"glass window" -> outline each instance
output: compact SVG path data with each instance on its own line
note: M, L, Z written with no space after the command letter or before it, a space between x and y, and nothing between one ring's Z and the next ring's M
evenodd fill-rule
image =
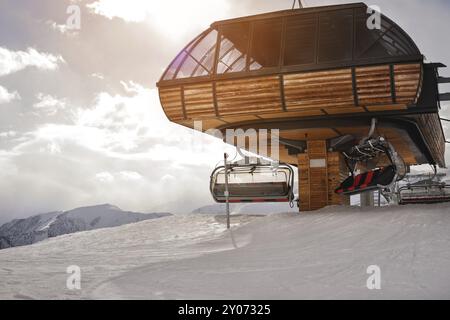
M356 58L371 58L384 57L394 55L396 50L387 44L383 45L383 37L388 31L392 27L385 22L387 21L382 20L381 29L369 29L367 26L367 19L369 18L369 14L365 10L359 9L356 12L356 43L355 47L356 51Z
M249 23L238 23L234 24L226 25L221 28L221 41L218 62L217 69L217 73L220 74L235 72L245 71L246 67L248 45L249 39Z
M175 59L169 67L166 72L163 78L163 80L172 80L175 76L177 71L181 64L185 59L187 55L185 51L182 51Z
M339 61L352 60L352 54L353 24L353 10L339 10L341 11L331 12L320 14L319 29L319 63Z
M198 64L191 56L187 56L187 57L179 71L177 75L177 77L178 79L183 78L187 78L192 76L197 69Z
M176 78L178 79L183 78L205 76L212 74L214 64L217 35L218 34L216 30L208 30L199 36L189 44L189 46L180 53L167 70L163 80L170 80Z
M167 69L166 72L163 77L163 80L170 80L174 79L179 68L185 59L187 55L187 53L197 42L204 34L205 33L202 33L189 43L189 45L180 53L178 55Z
M214 62L218 32L216 30L212 30L209 34L205 36L195 48L193 48L190 54L196 60L208 71L212 71Z
M284 61L284 65L288 66L293 65L311 64L315 62L315 52L317 33L317 15L301 15L299 16L287 18L286 25L285 44Z
M366 11L361 9L356 11L356 58L376 58L397 56L413 54L419 54L416 48L397 26L393 24L386 18L382 17L381 29L368 29L366 23L369 16Z
M270 67L275 67L279 65L281 43L282 25L282 19L275 19L277 20L261 21L255 21L253 33L251 51L251 58L253 62L250 65L250 70L255 70Z

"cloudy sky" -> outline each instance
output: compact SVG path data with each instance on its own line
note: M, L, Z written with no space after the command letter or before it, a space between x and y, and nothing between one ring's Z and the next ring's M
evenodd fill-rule
M215 20L290 8L292 0L174 0L170 1L138 0L0 0L0 222L37 213L103 203L112 203L125 209L147 212L159 210L178 212L188 211L211 202L208 190L209 173L221 158L222 144L206 137L201 145L192 142L198 140L190 131L168 122L161 109L155 85L165 68L182 47ZM366 3L378 5L384 13L400 24L413 38L429 61L450 63L450 42L447 37L450 27L450 2L446 0L378 0ZM81 9L81 28L76 30L67 29L68 7L75 4ZM349 2L336 0L306 0L306 5L322 5ZM444 108L443 115L450 116L449 108ZM442 73L450 77L449 70Z

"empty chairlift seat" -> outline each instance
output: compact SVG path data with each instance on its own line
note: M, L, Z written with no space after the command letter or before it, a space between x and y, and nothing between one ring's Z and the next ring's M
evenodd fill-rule
M256 165L231 165L228 169L228 179L229 203L256 202L292 202L294 199L293 189L294 177L293 169L287 165L281 165L276 168L270 166ZM225 167L219 167L211 174L210 188L212 195L216 202L221 203L226 202L226 192L225 177L226 171Z
M446 202L450 202L450 185L444 183L434 182L423 182L421 183L408 185L400 188L398 192L399 196L399 202L401 205L416 204L429 204Z

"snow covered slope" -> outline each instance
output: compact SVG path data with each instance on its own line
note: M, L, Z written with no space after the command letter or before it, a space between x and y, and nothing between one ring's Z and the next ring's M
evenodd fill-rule
M170 214L164 213L158 213L146 214L130 212L125 212L117 207L110 205L99 205L101 206L84 207L65 212L56 212L37 215L26 219L15 220L0 227L0 249L32 244L43 240L49 238L76 232L118 226L131 223L168 216Z
M233 214L270 214L284 212L298 212L298 207L290 208L289 203L244 203L242 204L230 204L230 212ZM197 209L192 212L194 214L226 214L226 204L213 204L211 205L205 206Z
M221 219L208 215L184 215L146 221L114 228L83 232L46 240L31 246L0 250L0 299L27 299L58 298L81 299L87 298L158 299L360 299L450 299L450 205L390 207L367 209L344 207L330 207L315 213L301 214L288 213L259 217L242 216L233 218L233 232L226 231ZM79 292L66 289L66 267L76 265L81 268L82 288ZM369 275L366 268L375 264L381 268L381 290L369 290L366 286Z

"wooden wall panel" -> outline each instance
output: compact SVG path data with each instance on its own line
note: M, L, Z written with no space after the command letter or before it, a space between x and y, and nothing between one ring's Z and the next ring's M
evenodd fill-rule
M353 106L353 93L351 69L343 69L339 70L301 73L284 75L284 88L286 105L287 111L293 111L313 109L331 108L335 108Z
M269 76L250 79L238 80L230 80L217 82L216 86L218 110L220 115L223 116L245 114L255 114L271 112L282 112L280 82L278 76Z
M180 120L184 120L184 115L182 107L182 98L181 87L177 87L175 88L161 88L159 92L160 96L160 100L163 107L164 111L169 119L176 122Z
M217 114L215 109L213 86L212 81L199 84L185 85L183 98L181 88L160 88L161 103L170 120L177 122L184 119L183 106L183 100L185 106L186 118L195 120L221 118L232 118L233 122L225 120L230 123L273 119L311 117L325 115L340 115L371 112L380 112L406 109L408 105L413 104L417 98L421 79L421 64L400 64L394 66L392 75L395 80L395 96L391 89L391 69L389 65L361 67L355 68L356 81L358 97L356 106L353 94L353 80L351 68L335 70L307 72L282 75L282 82L279 75L254 77L242 79L217 81L215 94L217 109ZM281 95L284 91L284 109ZM281 84L285 85L283 90L279 89Z
M393 104L391 89L390 72L390 68L387 64L382 66L356 68L356 73L358 98L360 105L389 104Z
M335 190L340 186L341 182L345 180L348 176L348 169L345 164L343 156L338 152L331 152L327 154L328 172L328 205L350 205L350 196L341 196L335 193Z
M307 146L307 150L310 161L310 210L317 210L326 207L328 204L328 185L327 162L326 164L327 156L327 145L325 140L320 140L316 141L308 141ZM315 160L324 160L324 167L319 167L311 166L311 161Z
M365 107L371 112L389 111L398 110L406 110L407 108L408 107L404 104L396 104L388 105L390 104L387 104L383 105L374 105Z
M280 134L281 138L289 140L295 140L299 141L308 140L325 140L337 137L339 134L335 132L332 128L314 128L310 129L305 129L283 130Z
M198 119L207 117L212 118L216 116L214 105L213 94L213 87L211 83L205 83L207 84L202 84L185 86L184 90L184 94L186 113L188 119Z
M311 117L315 116L326 115L325 114L322 110L318 109L315 110L313 109L309 110L293 112L282 112L266 114L260 114L259 117L265 119L273 119L286 118L307 117Z
M311 211L310 194L310 176L309 165L310 161L307 154L298 154L298 167L299 193L300 211Z
M438 114L423 114L416 117L419 123L419 127L424 137L432 152L435 157L435 160L440 167L445 167L445 149L446 147L445 138L442 132L441 127L440 119Z
M350 198L339 196L334 192L343 180L348 176L343 157L339 152L328 152L326 141L320 140L315 141L308 141L308 149L306 153L298 155L299 187L300 211L311 211L320 209L330 205L350 204Z
M421 77L421 64L402 64L400 65L395 65L394 69L395 75L395 83L397 102L405 104L412 104L416 103L418 97L420 81Z

